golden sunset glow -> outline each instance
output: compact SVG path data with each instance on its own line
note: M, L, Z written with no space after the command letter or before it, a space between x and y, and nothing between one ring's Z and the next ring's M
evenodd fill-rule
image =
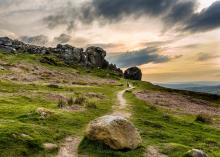
M145 7L141 6L137 9L131 6L127 6L133 9L123 11L118 4L111 12L97 7L100 5L104 6L104 2L98 2L94 0L78 0L74 1L64 0L65 1L55 0L52 2L49 0L25 0L21 1L15 0L10 2L6 0L0 1L0 36L7 36L19 39L23 36L28 36L32 37L42 35L48 38L47 46L54 46L58 43L53 40L63 34L68 38L68 43L77 47L81 47L85 48L89 45L96 45L102 47L107 51L110 61L123 68L131 66L138 66L142 69L144 76L144 80L156 82L193 81L220 80L220 31L219 26L220 8L218 9L220 2L215 0L183 0L177 0L175 4L170 4L169 1L164 1L161 11L156 12L146 5ZM127 54L140 59L131 64L125 64L126 60L121 61L116 57L120 54ZM99 13L83 14L83 6L90 6ZM179 6L183 11L179 13L174 7ZM158 7L159 3L155 3L153 7ZM206 19L208 15L214 16ZM138 55L141 52L142 57L132 54ZM136 3L132 0L131 3Z

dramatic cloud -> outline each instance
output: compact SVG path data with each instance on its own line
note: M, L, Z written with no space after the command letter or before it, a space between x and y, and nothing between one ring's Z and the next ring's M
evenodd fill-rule
M185 29L190 30L193 32L206 31L214 29L220 27L220 1L216 1L216 2L212 4L209 8L202 10L200 13L194 14L194 16L189 20Z
M39 35L37 36L24 36L20 37L21 40L26 43L30 44L43 46L47 44L49 41L47 36L43 35Z
M107 58L110 62L117 65L118 67L123 68L134 66L138 66L143 64L152 63L162 63L170 61L171 57L170 59L168 56L159 55L158 53L158 49L156 48L144 48L146 49L141 49L141 50L124 53L120 53L119 55L109 56Z
M65 34L61 34L60 36L54 38L54 42L56 43L65 44L63 43L68 43L71 39L72 37L69 35Z
M81 7L76 7L68 4L65 8L61 8L56 12L47 17L45 17L43 21L52 29L60 25L66 25L68 31L72 30L77 23L80 22L84 24L89 24L97 20L100 24L111 23L116 23L126 18L133 18L135 19L148 16L149 17L160 18L163 22L166 29L176 26L178 24L177 30L196 32L201 31L205 31L209 30L214 29L220 26L220 1L213 3L210 7L205 9L198 13L196 11L198 4L198 0L185 0L187 1L179 0L121 0L94 0L85 2Z

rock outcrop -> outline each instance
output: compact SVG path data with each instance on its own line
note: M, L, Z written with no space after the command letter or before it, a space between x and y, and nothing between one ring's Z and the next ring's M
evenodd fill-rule
M208 157L208 155L201 150L195 149L193 149L189 151L183 156L186 157Z
M125 79L136 80L141 80L142 78L142 73L140 69L136 67L132 67L128 69L124 72L124 77Z
M90 123L87 129L86 133L86 137L91 140L101 142L105 144L111 148L115 150L131 149L135 149L139 146L140 146L142 140L141 139L140 135L135 127L129 121L122 117L118 116L114 116L108 115L109 116L105 116L98 118Z
M45 55L49 54L53 54L56 55L59 59L63 60L65 64L70 65L80 65L86 67L97 68L108 69L116 72L120 75L122 75L123 74L121 70L114 65L109 63L105 59L106 55L106 51L99 47L92 46L87 48L85 51L81 48L77 48L67 44L63 45L59 44L54 48L48 47L44 47L27 44L17 40L13 40L7 37L0 37L0 49L6 52L13 53L20 53L41 54Z

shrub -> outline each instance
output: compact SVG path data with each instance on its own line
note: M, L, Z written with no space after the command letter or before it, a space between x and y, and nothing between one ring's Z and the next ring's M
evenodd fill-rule
M209 123L207 124L212 123L212 119L210 115L204 114L201 114L197 115L197 116L195 121L205 123Z
M87 108L96 109L97 109L97 107L95 103L93 102L88 102L86 105Z
M75 100L75 104L82 105L86 100L84 97L80 96L81 97L77 97Z
M165 113L166 114L163 114L162 118L167 121L168 121L172 118L171 117L169 114Z
M53 65L57 66L58 64L56 60L54 58L50 57L44 57L40 59L40 62L43 63L51 65Z
M150 104L149 109L153 111L157 111L158 110L156 106L151 105Z
M59 88L59 86L55 84L49 84L48 87L51 88Z
M72 97L67 100L67 104L70 106L74 105L74 101Z
M66 102L62 99L61 98L58 102L58 107L61 108L62 108L66 106Z

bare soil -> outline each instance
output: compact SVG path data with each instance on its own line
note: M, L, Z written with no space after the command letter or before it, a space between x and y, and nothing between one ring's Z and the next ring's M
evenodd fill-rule
M79 85L83 86L88 85L93 85L112 84L116 84L115 80L109 79L103 79L98 77L87 75L80 75L77 70L71 69L65 71L61 69L59 70L60 69L53 70L43 66L30 64L26 63L10 64L3 63L0 59L0 65L5 72L6 70L6 73L1 74L0 79L3 80L8 80L21 82L30 83L38 83L59 84L65 84L69 86L70 85Z
M140 99L148 102L152 105L158 106L163 108L179 112L183 113L196 114L200 114L200 113L212 115L219 115L220 113L220 108L216 107L211 103L207 101L201 99L197 99L190 96L186 96L173 93L169 93L156 91L142 91L140 92L135 92L136 97Z
M130 118L131 116L131 114L128 109L128 105L123 95L124 95L125 92L130 90L134 88L135 87L131 86L130 87L119 92L118 91L117 98L118 103L117 104L113 106L113 114L111 115L121 116L126 118Z
M168 157L165 155L160 153L158 148L154 146L148 146L148 147L145 152L144 155L146 157Z
M89 156L82 155L78 155L78 147L80 143L80 138L76 137L67 137L64 141L64 143L62 144L57 156L55 157L87 157Z

